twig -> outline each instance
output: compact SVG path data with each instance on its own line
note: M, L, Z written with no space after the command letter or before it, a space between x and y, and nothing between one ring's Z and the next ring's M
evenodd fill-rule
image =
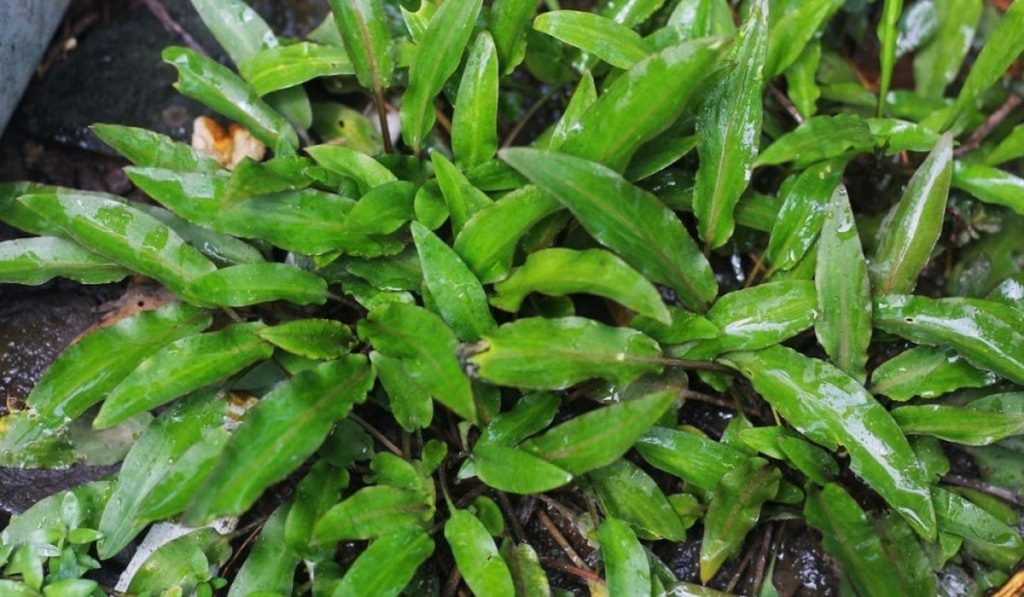
M386 448L401 459L402 453L400 449L385 436L368 422L363 419L354 413L350 413L349 417L363 428Z
M799 125L803 123L804 119L797 108L792 102L778 87L773 84L769 84L768 87L769 92L775 100L779 102L795 122Z
M581 569L593 573L590 569L553 522L543 510L538 510L537 515L539 520L552 538L559 546L574 565Z
M497 493L501 507L511 526L513 533L520 543L527 543L528 541L525 531L516 514L506 493L499 490Z
M753 283L756 277L764 269L766 252L762 252L757 257L753 267L743 284L743 289L749 288Z
M761 586L765 579L765 573L769 558L773 557L772 550L774 543L772 539L773 532L773 527L770 522L766 530L759 552L760 556L756 562L752 586L750 588L750 593L753 594L760 591Z
M247 536L240 546L234 551L234 553L227 563L221 568L221 572L225 572L231 569L232 566L245 549L259 534L266 522L266 518L261 520L257 521L242 530L242 532L247 532L251 527L252 531Z
M679 391L680 397L687 400L694 400L707 403L728 410L737 410L736 405L726 400L707 394L686 389Z
M1015 94L1011 93L1005 102L994 112L989 117L971 136L968 141L959 147L954 151L954 155L958 157L976 149L995 128L999 126L1002 122L1010 113L1024 102L1024 98Z
M557 569L579 577L587 581L604 585L605 583L604 579L592 571L565 563L548 557L538 557L540 563L546 566Z
M152 14L157 18L165 29L170 33L178 35L187 46L193 50L204 55L210 54L180 25L171 17L166 8L159 0L142 0Z
M384 152L389 153L393 152L388 116L387 104L384 95L380 82L375 76L374 78L374 104L375 102L382 137Z
M956 475L944 475L940 480L948 484L976 490L993 496L1020 507L1024 507L1024 497L1010 490L980 481L966 478Z
M458 567L454 566L450 574L442 592L442 597L452 597L457 591L461 577L461 573Z

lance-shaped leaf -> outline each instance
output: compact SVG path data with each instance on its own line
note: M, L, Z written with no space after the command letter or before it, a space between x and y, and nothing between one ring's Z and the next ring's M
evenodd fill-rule
M548 319L536 317L519 319L483 336L481 342L466 347L467 357L475 376L494 384L533 389L563 389L592 378L601 378L620 383L626 383L649 371L659 370L661 366L656 357L661 354L657 343L641 333L627 328L614 328L590 319L575 317Z
M675 399L673 391L663 391L598 409L576 417L551 429L545 433L522 444L521 448L576 475L608 465L618 459L631 447L638 437L650 428L672 405Z
M335 590L336 595L378 595L382 597L397 597L414 576L420 565L428 559L434 550L434 543L426 533L418 528L410 527L384 536L371 543L359 556L347 571Z
M568 137L570 133L574 132L584 114L596 103L598 96L594 78L590 71L586 70L581 76L571 97L556 125L552 130L547 145L547 149L558 150Z
M759 0L752 4L748 19L738 35L730 58L735 64L707 97L697 117L698 151L700 163L696 178L693 207L698 220L698 230L706 245L713 248L723 245L731 236L735 225L733 211L750 178L759 148L762 117L762 96L765 82L764 73L768 42L768 0Z
M286 264L274 263L254 263L234 266L218 270L197 278L185 289L185 296L192 297L203 303L221 306L240 307L277 300L286 300L300 305L313 304L323 304L327 298L327 283L319 276Z
M587 478L601 506L602 511L611 517L617 518L628 523L639 532L641 537L647 539L667 539L673 541L684 541L686 533L683 522L653 478L642 469L625 459L621 459L612 464L590 472Z
M351 178L359 184L361 191L365 193L381 185L397 180L394 174L386 167L372 157L349 147L337 145L318 145L306 148L307 153L321 166L332 172Z
M1020 33L1024 28L1024 3L1014 2L1000 20L998 24L988 37L984 46L972 66L962 87L944 128L948 128L963 111L974 104L977 98L997 81L1024 50L1024 37Z
M239 372L253 363L269 358L273 352L273 347L261 339L256 333L265 327L262 323L234 324L220 331L186 337L168 345L146 359L129 375L110 392L93 424L97 429L104 429L120 423L137 414L151 409Z
M730 6L726 0L680 0L673 11L668 20L668 25L678 28L681 35L685 38L690 39L714 35L726 37L734 35L736 30Z
M13 451L44 434L48 434L81 415L117 385L146 358L170 342L200 332L211 324L210 316L199 310L183 304L173 304L154 311L143 312L85 336L58 357L40 379L26 400L37 415L23 435L14 433L14 428L6 433L0 451Z
M351 234L346 227L346 215L353 207L353 201L344 197L313 190L307 190L254 198L230 209L219 215L214 226L223 232L246 238L264 239L278 247L303 254L321 254L333 250L355 252L363 237ZM397 243L394 252L400 251L403 243ZM382 241L381 248L387 247L388 243Z
M340 493L350 482L348 471L336 467L325 458L316 462L298 485L295 490L284 526L282 539L289 549L305 560L322 560L330 557L336 546L332 544L321 546L312 545L312 541L316 522L334 505L338 502ZM336 427L335 434L339 436L345 432ZM354 452L358 449L354 440L350 445Z
M525 495L545 492L566 485L573 479L573 475L562 468L526 451L497 444L478 442L473 451L473 465L476 475L489 486L502 491Z
M703 39L678 44L651 55L634 65L610 86L580 119L578 126L573 128L561 148L565 152L585 159L599 162L617 171L623 171L632 156L641 145L663 132L676 122L688 106L690 100L706 80L715 73L714 64L721 46L721 40Z
M699 434L662 427L654 427L638 439L636 446L637 450L645 460L655 467L678 477L697 488L708 492L713 491L719 481L728 471L741 465L747 458L748 454L726 444L711 440Z
M362 488L326 512L316 524L314 532L314 542L325 543L346 540L363 540L381 536L407 526L422 526L431 514L431 506L422 495L410 490L386 485L375 485Z
M256 263L265 261L264 257L260 251L246 242L225 234L200 226L191 223L168 210L154 205L138 203L132 206L167 225L192 246L197 248L217 265L231 265L249 263Z
M501 413L494 417L488 426L483 429L476 445L478 447L485 444L504 446L513 446L530 436L546 428L554 418L560 404L560 398L553 392L534 392L526 395L519 399L512 410Z
M881 46L879 54L880 68L878 96L877 115L881 116L891 84L894 64L896 59L897 33L898 22L903 8L903 0L884 0L882 15L877 27L877 33Z
M402 428L410 432L429 426L433 416L433 405L430 394L416 383L406 371L402 360L386 356L375 351L370 353L370 358L376 370L381 384L387 393L389 406L395 419Z
M192 444L186 452L168 469L139 506L136 516L138 522L147 523L170 518L185 511L192 499L200 490L215 467L231 435L227 429L222 427L208 430L202 439Z
M972 388L989 386L997 382L998 378L994 373L973 367L955 352L943 346L919 346L910 349L884 362L872 372L871 391L897 401L906 401L914 397L933 398L963 388Z
M272 108L246 83L231 71L214 60L189 49L181 47L170 47L163 51L163 60L178 69L179 79L174 86L181 93L206 105L215 111L243 125L257 138L280 155L294 154L299 144L297 134L287 120Z
M624 174L627 179L636 182L647 178L667 168L678 161L695 148L699 140L696 134L682 137L673 137L663 136L653 139L638 150Z
M522 267L515 269L509 277L495 286L496 295L491 301L495 306L513 313L518 311L525 297L533 291L553 296L559 296L575 293L586 293L604 297L615 301L628 308L666 324L671 323L671 317L657 289L639 273L612 253L599 249L580 251L558 248L552 248L530 254Z
M301 319L270 327L265 327L256 331L257 335L264 340L291 353L308 358L325 360L338 358L346 354L355 345L356 340L350 329L339 321L327 319Z
M286 156L271 159L264 162L259 162L247 157L237 164L220 196L221 210L225 210L252 197L274 193L299 190L309 187L312 181L305 174L311 163L307 158L295 156Z
M605 567L606 588L609 595L639 595L649 593L651 585L651 569L646 552L633 531L626 522L608 517L597 530L596 537L598 541Z
M258 95L263 96L278 91L294 87L320 77L352 75L355 71L346 49L307 42L301 42L292 45L263 49L239 65L239 71Z
M513 577L517 595L531 595L546 596L551 594L549 583L545 572L541 565L536 552L529 543L516 544L510 541L505 541L501 547L501 553L508 565Z
M684 305L703 312L717 293L717 285L709 264L675 214L651 194L633 185L612 170L596 163L563 154L548 151L519 148L502 151L502 158L567 207L593 237L652 280L673 287Z
M1017 564L1024 555L1024 540L1012 527L1008 526L987 511L966 498L940 487L933 489L933 499L940 528L944 532L963 537L966 550L974 556L1004 570L1008 570Z
M872 305L867 266L856 225L845 187L840 186L833 193L823 225L818 245L815 279L818 307L818 316L815 322L815 331L819 341L834 364L862 383L866 376L866 365L872 329L871 312Z
M164 476L184 455L192 445L200 441L208 431L222 426L227 415L227 402L214 393L203 393L173 405L152 422L141 435L127 455L116 482L114 491L103 512L98 529L103 535L97 545L100 558L107 559L121 551L146 525L137 521L141 504Z
M482 0L465 0L458 2L447 2L440 6L432 18L418 45L409 70L409 83L402 102L400 112L402 135L407 145L418 153L421 149L435 122L434 99L441 91L445 83L458 67L482 5Z
M471 184L464 174L453 164L439 152L431 154L431 160L437 177L437 181L451 216L451 220L454 231L457 235L473 215L493 204L489 197Z
M941 299L907 295L893 295L877 298L874 308L874 322L877 327L918 343L930 345L947 344L974 366L994 372L1019 384L1024 383L1024 312L1009 306L991 301L958 297Z
M289 594L293 591L295 570L301 560L295 550L285 544L285 525L287 517L293 506L294 501L288 501L277 508L266 521L249 554L233 579L227 597L242 597L262 591L274 592L280 594Z
M723 563L740 549L747 534L757 524L763 503L774 498L778 492L781 474L777 468L768 466L768 461L755 457L747 460L743 465L728 472L721 478L713 492L704 521L704 533L700 554L700 575L702 583L707 583L717 572Z
M952 135L945 134L910 180L901 199L885 217L878 234L878 245L872 257L869 270L873 289L876 294L902 293L911 291L916 284L918 276L930 259L932 250L941 232L952 174Z
M756 352L730 353L721 359L736 368L753 383L754 387L788 422L813 441L831 450L843 445L850 455L850 468L863 479L915 528L922 537L931 540L935 535L935 517L925 476L907 440L888 412L858 383L840 370L822 361L810 358L783 346L776 346Z
M412 233L420 258L424 281L434 301L437 311L452 328L458 338L464 341L474 341L497 326L491 314L484 290L480 282L460 258L457 253L436 235L417 222L413 222L411 227Z
M119 281L131 273L129 271L106 258L85 249L75 242L57 237L39 237L18 239L0 242L0 283L11 283L37 286L57 277L63 277L87 284L101 284Z
M510 74L524 58L526 47L526 34L531 18L536 10L536 4L531 0L496 0L491 8L488 28L493 36L500 62L502 74Z
M782 73L798 60L810 41L815 37L824 24L844 3L840 0L807 0L791 7L775 21L769 32L768 51L765 63L765 76L770 79ZM788 92L793 93L791 87Z
M110 124L94 124L90 128L99 139L122 155L136 166L140 167L212 173L222 169L221 165L215 160L190 146L146 129Z
M1024 156L1024 124L1020 124L1015 127L986 155L982 161L985 165L992 166L996 166Z
M957 77L967 53L971 48L979 22L983 13L984 3L980 0L936 0L934 4L938 27L929 43L917 51L914 57L914 74L915 90L920 96L928 98L942 98L946 87Z
M778 138L757 157L755 166L775 165L793 161L798 168L844 155L848 152L861 152L869 149L875 145L868 124L864 119L848 114L841 114L833 116L818 116L807 120L796 129Z
M965 191L983 202L1007 207L1019 214L1024 215L1024 179L1002 169L980 164L970 164L957 161L954 165L952 183L954 187Z
M644 39L630 28L611 19L591 12L564 10L557 10L540 14L534 21L533 26L536 30L549 35L596 57L615 67L627 69L650 54L653 50Z
M262 398L258 404L247 412L238 430L234 432L221 459L189 510L186 518L193 522L202 522L221 515L237 515L248 509L268 486L283 479L316 450L327 436L333 424L347 415L354 403L363 401L374 381L374 373L365 356L351 355L300 372Z
M74 191L60 187L28 182L18 182L14 183L0 183L0 220L18 229L33 235L44 236L67 237L66 233L60 228L42 216L31 210L18 200L23 195L42 192L65 193L71 192L79 195L96 197L119 201L120 197L98 193L91 193L83 191Z
M387 18L382 0L330 0L335 22L343 40L345 49L353 65L358 81L363 87L377 92L390 86L395 64L392 55L392 45Z
M471 48L464 67L453 114L451 135L452 149L458 163L465 168L476 166L493 158L498 148L497 121L499 89L498 80L499 76L498 55L491 35L485 31L479 34Z
M191 590L210 579L210 567L218 567L226 562L231 554L230 538L211 527L206 527L187 533L159 546L142 564L137 570L128 587L128 592L132 594L146 594L157 593L169 588L179 588L186 592Z
M53 191L21 196L19 200L23 205L51 222L84 247L108 258L136 272L159 281L179 293L194 279L216 270L214 264L161 222L127 205L110 200L89 196L82 197L73 192L59 192Z
M483 283L491 283L504 278L510 269L516 247L520 240L530 229L544 218L561 208L560 203L536 187L531 185L512 192L477 212L467 221L455 240L454 249Z
M779 192L782 203L770 235L769 242L763 257L770 266L770 272L786 271L795 267L818 237L832 196L843 175L843 164L838 161L827 161L810 167L786 180Z
M417 385L429 392L437 400L467 420L476 421L476 408L469 379L464 375L456 354L457 341L453 333L438 316L424 309L412 305L390 304L372 311L358 326L359 336L368 341L381 353L389 357L402 359L405 370Z
M984 408L975 408L972 403L965 407L934 405L908 406L894 409L891 414L907 435L927 435L955 443L978 446L990 444L1015 435L1024 434L1024 412L1001 412ZM1017 399L1024 398L1024 395L1017 395Z
M808 523L823 534L823 544L827 552L842 564L844 574L861 595L880 595L889 594L896 590L902 595L902 585L899 581L902 577L892 561L887 556L880 537L861 507L839 485L829 484L822 489L810 488L804 508L804 515Z
M516 593L511 573L507 565L499 553L494 541L484 525L471 513L466 510L454 509L444 527L444 536L450 547L457 566L467 584L475 595L493 595L499 597L514 597Z

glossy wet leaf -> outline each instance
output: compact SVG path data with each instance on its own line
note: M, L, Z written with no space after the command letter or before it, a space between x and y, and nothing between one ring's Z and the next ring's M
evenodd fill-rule
M994 384L998 378L994 373L976 368L950 349L943 346L919 346L907 350L879 365L872 373L870 390L874 393L884 395L896 401L906 401L914 397L933 398L963 388L985 387Z
M767 0L759 0L752 3L748 19L738 34L729 59L734 64L708 95L697 117L698 151L700 166L697 171L693 207L698 220L698 231L706 246L717 249L731 237L734 227L733 213L740 196L749 183L758 151L762 117L762 95L765 83L765 61L767 56L769 7Z
M354 335L348 327L338 321L327 319L300 319L271 327L267 327L257 330L257 335L267 342L294 354L308 358L325 360L338 358L349 352L356 342Z
M695 433L662 427L654 427L638 439L636 447L641 456L654 467L681 478L689 484L708 492L713 491L720 478L730 470L741 465L747 457L746 453L725 444L717 442Z
M1024 434L1024 414L1012 412L1002 412L980 408L974 408L969 404L964 407L936 405L906 406L892 410L893 417L907 435L928 435L950 442L967 445L988 445L1011 436Z
M310 165L309 159L295 156L286 156L259 162L247 157L238 163L228 179L222 194L220 194L221 210L225 210L245 200L256 196L288 191L296 191L309 187L312 181L305 175Z
M1009 306L991 301L958 297L939 299L908 295L891 295L876 299L874 310L874 324L881 329L921 344L932 345L947 344L975 367L988 370L1017 383L1024 383L1024 313Z
M837 161L817 164L786 180L778 193L782 203L774 224L764 256L772 271L785 271L793 268L802 259L818 237L830 205L830 200L843 175L844 164Z
M741 466L730 471L720 479L711 496L704 523L704 534L700 554L700 578L705 583L711 579L725 561L739 550L748 532L757 524L763 503L774 498L778 491L781 474L777 468L768 466L767 461L757 457L749 459Z
M938 19L938 27L931 41L914 55L914 76L916 92L922 96L937 98L942 96L946 88L957 76L967 53L970 49L983 11L983 3L979 0L934 0L934 4Z
M580 474L610 464L620 457L631 447L638 437L650 428L674 402L674 392L666 391L648 395L644 397L604 407L576 417L551 429L539 436L524 442L521 448L574 474Z
M769 32L768 50L765 62L765 75L770 79L784 71L797 61L807 45L827 21L844 3L838 0L808 0L796 4L776 19Z
M607 515L621 520L629 524L645 539L666 539L672 541L681 541L685 539L686 534L683 522L653 478L642 469L625 459L621 459L616 462L588 473L587 479L596 495L601 508Z
M873 291L877 294L903 293L911 291L916 285L918 277L928 261L941 232L952 174L952 136L947 134L943 137L911 178L901 199L888 213L879 230L877 247L872 255L869 269Z
M444 536L450 547L457 566L469 588L477 595L493 595L501 597L512 597L516 594L511 573L486 528L473 514L466 510L454 509L444 527Z
M73 241L55 237L35 237L0 242L0 282L9 284L40 285L56 277L62 277L86 284L101 284L119 281L131 273L110 260L85 249Z
M202 303L221 306L240 307L277 300L286 300L300 305L313 304L323 304L327 299L327 284L321 277L292 266L276 263L257 263L238 265L218 270L194 279L185 289L185 296L192 297Z
M125 157L135 166L149 168L165 168L173 170L207 172L211 173L221 170L222 166L216 161L188 145L176 141L166 136L145 129L112 124L94 124L90 128L99 139Z
M619 77L581 117L578 126L573 128L560 149L566 153L601 163L614 170L622 171L638 148L674 124L687 108L690 100L700 87L716 71L713 67L721 46L721 41L704 39L678 44L651 55L632 66L623 76Z
M1024 180L1005 170L980 164L970 164L957 161L954 165L952 183L954 187L967 192L978 199L986 203L1004 206L1019 214L1024 215Z
M374 373L365 356L351 355L301 372L263 397L257 405L247 412L239 429L234 432L220 461L188 512L187 520L204 521L219 515L238 514L248 509L268 486L283 479L320 446L334 422L343 418L356 402L362 402L374 381Z
M436 235L415 221L410 228L419 254L425 284L433 299L437 310L461 341L472 341L493 330L497 325L493 318L481 283L460 258L457 253Z
M165 473L139 505L136 519L140 522L151 522L172 517L185 511L191 500L200 490L216 465L231 435L225 428L211 429L198 441L193 444Z
M464 168L470 168L486 162L494 157L498 147L498 120L499 74L498 53L491 35L483 31L477 37L470 49L463 72L454 109L451 134L452 150L458 163Z
M198 584L211 580L210 567L220 566L226 562L231 553L228 536L222 535L212 528L207 527L190 532L162 545L147 558L132 578L128 588L129 592L136 594L161 591L178 587L184 592L188 592L196 588Z
M152 409L172 400L235 374L254 363L269 358L274 349L256 334L265 327L261 322L230 325L221 331L185 337L163 348L146 359L110 392L93 424L101 429L120 423L132 416Z
M441 91L446 81L457 69L469 40L478 14L482 5L482 0L466 0L461 2L449 2L440 6L430 21L421 41L416 48L416 53L409 70L409 81L400 109L402 136L407 145L418 153L421 149L435 122L434 99Z
M227 403L214 393L204 393L172 405L149 425L128 453L114 487L114 491L104 510L97 529L104 535L97 544L99 556L104 559L110 558L122 550L144 527L137 519L141 504L158 483L195 442L200 441L207 432L223 425L227 412Z
M967 551L993 565L1006 570L1014 566L1024 555L1024 539L1012 528L1006 525L977 505L961 496L942 488L936 487L933 491L933 501L941 530L964 538Z
M214 264L161 222L125 204L94 197L82 197L70 192L43 192L24 196L18 200L28 208L51 222L84 247L108 258L138 273L159 281L173 290L182 291L195 279L216 270Z
M468 347L467 355L476 376L493 384L535 389L562 389L592 378L601 378L622 383L630 381L649 371L659 370L661 366L655 358L661 353L656 343L642 333L626 328L614 328L593 320L577 317L550 319L536 317L519 319L483 336L481 341Z
M424 531L416 528L406 528L384 536L374 541L359 556L348 570L335 590L335 595L379 595L383 597L396 597L412 579L420 565L428 559L434 550L434 543Z
M699 139L696 134L682 137L669 137L663 136L656 138L642 146L637 152L624 174L627 179L635 182L650 177L677 162L695 148Z
M458 234L473 215L493 204L489 197L470 183L464 174L439 152L431 154L431 161L434 167L439 187L449 211L454 232Z
M168 226L189 244L196 248L218 265L230 265L262 262L266 260L261 252L246 242L225 234L203 227L195 225L180 217L168 210L149 204L137 203L132 206L147 214Z
M330 509L317 521L314 533L314 541L320 543L348 540L370 539L386 534L407 526L421 526L430 515L431 507L424 499L422 495L410 490L386 485L376 485L362 488Z
M353 179L358 183L363 194L381 185L397 180L394 174L386 167L372 157L348 147L336 145L318 145L306 148L307 153L321 166L328 170Z
M609 595L636 595L645 594L650 591L651 581L651 572L646 553L630 526L623 521L607 517L597 530L596 536L605 568L606 589Z
M392 43L383 0L331 0L330 4L334 15L334 20L343 40L345 50L351 61L360 84L365 88L377 90L389 87L395 66L392 54Z
M280 90L294 87L320 77L350 75L356 73L346 49L306 42L300 42L295 44L261 50L239 66L240 72L258 95L263 96Z
M983 163L989 166L996 166L1024 156L1024 124L1019 124L1010 131L984 158Z
M641 36L628 27L606 17L590 12L567 10L557 10L540 14L533 22L534 29L549 35L596 57L617 68L628 69L637 62L644 59L652 50Z
M879 52L880 68L880 76L878 93L879 99L877 114L881 115L886 97L890 89L896 57L897 35L897 25L903 9L903 0L884 0L881 17L878 24L877 32L881 47Z
M708 263L678 218L652 195L631 184L613 171L598 164L559 153L520 148L502 151L502 158L567 207L591 235L653 281L668 285L676 291L684 304L702 312L717 292L717 286Z
M369 356L378 374L378 378L388 395L388 402L394 418L403 429L411 431L429 426L433 416L433 404L430 393L418 385L407 372L402 360L385 356L378 352L371 352Z
M574 478L571 473L545 460L526 451L497 444L480 442L474 449L472 462L477 476L489 486L499 490L517 494L531 494L545 492L568 484Z
M368 317L359 323L359 336L373 345L376 350L389 357L401 359L405 369L414 382L428 392L437 400L467 420L476 420L476 408L469 380L463 373L456 355L457 340L454 334L439 317L424 309L411 305L391 304L372 311Z
M593 75L587 69L581 76L572 95L561 116L551 132L547 145L547 149L558 150L568 137L579 125L581 118L597 101L598 95Z
M245 561L241 566L231 584L227 597L242 597L263 591L287 594L292 592L295 569L300 561L299 556L288 546L283 547L285 540L285 522L293 503L289 501L277 508L266 521Z
M872 305L868 270L856 224L845 187L839 186L832 195L819 237L815 275L818 306L818 314L815 324L816 337L834 364L862 383L866 377L866 365L872 329L871 311Z
M512 574L517 596L532 595L549 596L551 592L546 574L540 563L536 552L529 543L516 544L510 541L505 541L501 547L501 553L509 567Z
M887 411L858 383L840 370L824 362L804 356L788 348L777 346L755 352L731 353L722 359L735 367L753 383L755 389L792 425L814 442L833 450L840 444L850 453L850 468L863 479L915 528L919 535L929 540L935 536L935 521L925 477L907 440Z
M522 396L511 410L501 413L494 417L488 426L482 430L477 446L488 444L503 446L512 446L547 427L555 417L561 401L555 393L549 392L536 392Z
M586 293L605 297L637 312L667 324L672 320L656 288L634 269L610 252L599 249L580 251L558 248L552 248L530 254L522 267L515 269L507 279L495 285L496 296L490 301L496 306L510 312L517 312L528 293L535 292L556 296L577 293Z
M818 116L807 120L794 130L778 138L758 155L755 166L775 165L793 161L798 168L807 166L817 162L841 156L849 152L862 152L873 146L873 140L867 123L859 117L847 114L841 114L833 116Z

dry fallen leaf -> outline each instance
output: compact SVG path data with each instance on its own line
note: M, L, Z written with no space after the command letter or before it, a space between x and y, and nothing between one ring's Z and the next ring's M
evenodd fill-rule
M266 153L266 148L264 144L253 137L247 129L236 124L231 124L226 131L217 121L205 116L200 116L195 120L192 140L192 144L195 149L214 158L228 169L232 169L246 157L259 161L263 159Z

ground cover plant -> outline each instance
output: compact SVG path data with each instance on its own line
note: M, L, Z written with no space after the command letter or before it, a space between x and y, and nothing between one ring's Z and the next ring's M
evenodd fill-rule
M838 572L825 593L877 595L973 594L1021 585L1024 430L1024 184L1014 172L1024 154L1019 57L1024 48L1024 3L941 0L913 2L847 0L610 0L577 10L532 0L332 0L333 15L305 41L278 38L242 0L192 0L235 68L185 47L167 48L163 58L178 71L177 89L239 126L229 131L202 120L192 146L141 129L98 123L94 133L128 159L127 176L153 203L29 182L0 185L0 219L33 236L0 243L0 282L38 285L58 276L96 285L141 275L167 288L177 300L90 332L57 358L24 403L0 420L0 465L65 467L104 441L124 446L119 474L45 498L0 534L0 594L101 595L114 590L90 578L91 571L135 556L116 589L134 594L532 595L715 595L718 591L777 596L775 543L787 527L817 536ZM662 555L695 538L697 565L688 573Z

